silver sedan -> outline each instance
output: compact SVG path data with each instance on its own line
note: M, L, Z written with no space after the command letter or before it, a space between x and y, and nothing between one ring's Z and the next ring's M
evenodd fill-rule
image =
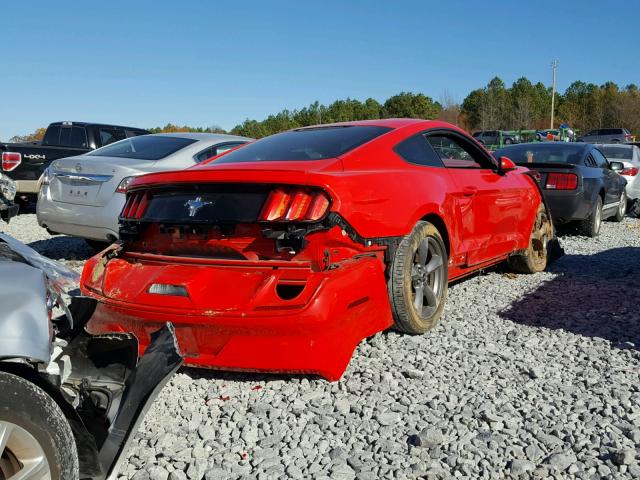
M55 160L42 176L36 211L39 225L54 233L60 233L83 238L96 247L118 239L118 217L124 205L126 187L136 176L154 172L184 169L250 141L248 138L221 134L193 133L169 133L134 137L111 144L83 155Z

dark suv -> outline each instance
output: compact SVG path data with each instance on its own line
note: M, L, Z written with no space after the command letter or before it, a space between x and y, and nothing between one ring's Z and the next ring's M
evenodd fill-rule
M633 141L633 137L628 129L624 128L603 128L594 130L580 137L578 140L589 143L601 143L605 144L610 143L627 143Z

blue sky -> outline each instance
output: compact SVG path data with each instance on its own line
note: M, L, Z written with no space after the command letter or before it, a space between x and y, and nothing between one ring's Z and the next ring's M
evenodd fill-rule
M401 91L422 92L438 100L446 90L460 101L470 90L483 86L496 74L509 84L521 76L551 84L550 61L559 57L558 86L562 91L575 79L598 83L611 80L622 86L640 82L640 39L639 34L640 2L634 0L609 8L597 1L526 2L522 1L343 1L323 0L318 2L278 1L207 2L203 1L108 1L98 2L5 2L2 7L2 39L0 43L0 140L26 133L57 120L96 121L150 127L171 123L230 128L246 118L261 119L284 108L296 109L318 100L325 103L347 97L384 99Z

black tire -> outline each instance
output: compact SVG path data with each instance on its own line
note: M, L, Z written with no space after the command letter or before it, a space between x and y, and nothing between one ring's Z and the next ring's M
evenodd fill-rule
M627 207L627 212L629 216L636 218L640 218L640 200L636 199L634 199L629 201L629 203Z
M579 227L580 232L584 235L593 238L599 236L600 229L602 222L602 198L598 195L594 204L594 207L590 215L585 219L580 222Z
M105 249L112 244L110 243L112 242L105 241L93 240L89 239L85 239L85 241L89 247L95 251L96 252L100 252Z
M41 388L21 377L0 371L0 423L0 428L5 432L11 432L6 450L0 453L3 455L0 465L0 478L9 478L22 470L23 466L16 462L16 457L11 450L12 442L19 445L25 442L24 432L28 432L32 445L40 447L47 461L40 464L40 468L50 471L51 480L78 480L79 473L77 449L70 425L56 402ZM20 455L27 455L23 451Z
M620 198L620 203L614 217L612 217L612 220L616 222L621 222L624 218L626 213L627 205L627 199L626 190L623 190L623 191Z
M396 329L409 334L421 334L433 328L441 316L446 301L447 291L448 259L446 248L440 233L434 225L428 222L419 221L411 233L404 238L396 250L389 269L388 291Z
M509 138L506 138L508 139L505 139L504 144L506 145L510 145L514 142Z
M509 257L507 261L510 268L517 272L529 274L541 272L546 268L548 261L548 252L547 247L554 234L552 222L548 216L545 206L542 202L538 209L530 237L530 241L527 250L516 255Z

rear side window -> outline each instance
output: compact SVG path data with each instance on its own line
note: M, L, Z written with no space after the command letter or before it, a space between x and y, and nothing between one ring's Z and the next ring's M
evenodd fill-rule
M59 145L60 132L61 128L58 124L54 126L49 126L46 131L45 135L42 142L43 145Z
M432 146L425 138L423 134L419 134L409 138L398 144L394 149L394 151L409 163L426 166L437 167L443 167L443 164L440 158Z
M599 168L608 168L609 165L607 160L603 154L597 149L592 149L592 154Z
M601 135L618 135L622 134L622 130L620 129L604 129L602 130L601 131Z
M272 161L296 161L319 160L337 157L391 130L390 128L375 126L343 126L339 127L321 127L288 131L261 139L233 152L229 153L218 160L217 163L234 163Z
M168 156L187 146L197 142L193 139L167 136L152 136L146 135L144 136L133 137L93 151L88 155L103 156L148 160L159 160Z
M98 131L101 145L104 146L122 140L126 138L124 131L120 129L104 128L99 128Z
M234 143L226 143L212 146L199 153L194 156L195 161L198 163L218 155L238 146L243 144L247 142L236 142Z

